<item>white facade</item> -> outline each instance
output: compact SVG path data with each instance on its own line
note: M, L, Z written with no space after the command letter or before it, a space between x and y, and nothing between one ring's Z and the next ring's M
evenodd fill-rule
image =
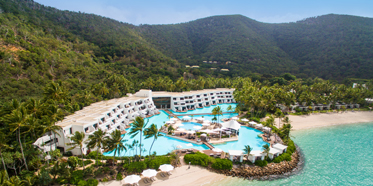
M94 103L71 115L67 116L61 121L55 124L62 127L62 129L56 137L55 141L53 141L55 135L46 135L38 139L34 144L45 152L49 152L51 148L49 147L52 145L52 150L56 149L54 143L57 143L57 147L61 147L65 149L65 151L71 147L65 144L67 143L71 143L70 138L76 131L85 133L85 138L88 139L88 136L92 134L100 128L108 133L110 133L117 129L121 131L124 131L131 120L134 120L138 115L144 118L148 115L153 115L158 112L153 102L151 95L151 90L141 90L134 95L130 94L128 96L116 99ZM81 155L80 148L71 150L74 155ZM88 148L84 144L83 151L86 155ZM46 141L48 139L52 139L50 140Z
M209 89L193 91L185 92L153 92L153 97L170 97L170 109L181 112L182 111L193 110L197 108L208 107L206 106L216 105L222 103L234 103L235 101L233 95L234 89L222 88L218 88L216 89Z

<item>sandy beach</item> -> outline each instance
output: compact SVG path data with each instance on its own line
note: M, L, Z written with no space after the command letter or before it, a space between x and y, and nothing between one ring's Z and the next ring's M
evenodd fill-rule
M153 182L150 184L145 184L142 179L139 181L139 185L142 186L174 186L172 185L179 186L188 186L190 185L199 186L213 183L223 179L227 177L227 176L211 172L206 169L199 166L190 166L190 169L188 169L188 165L185 165L184 161L181 157L182 166L175 168L172 172L171 170L172 175L165 178L163 178L158 174L156 178L157 180ZM99 183L99 186L121 186L124 184L119 181L111 181L109 182L103 183Z
M366 111L362 111L354 112L348 111L350 112L336 113L326 113L314 114L303 116L298 116L290 115L289 118L293 126L293 130L302 130L312 128L321 127L344 124L356 123L369 122L373 121L373 112ZM207 170L199 166L191 166L189 170L187 164L186 166L182 158L181 161L183 165L174 169L171 176L163 178L158 174L156 178L157 180L150 184L145 184L141 179L138 185L143 186L157 186L172 185L183 186L192 185L197 186L204 185L208 185L212 183L217 182L227 177L227 176L214 173ZM104 183L100 183L99 186L120 186L124 184L119 181L112 181ZM278 122L277 118L275 121Z
M322 113L307 115L300 116L290 115L289 118L293 127L293 130L300 130L318 127L322 127L336 125L355 123L369 122L373 121L373 112L369 111L347 111L349 112L337 113ZM279 122L278 121L277 118L275 121Z

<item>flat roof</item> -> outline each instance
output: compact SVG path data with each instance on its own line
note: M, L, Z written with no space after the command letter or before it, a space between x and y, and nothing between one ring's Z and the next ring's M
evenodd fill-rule
M129 103L132 101L137 101L142 99L146 99L149 97L141 97L130 94L127 97L115 98L114 99L97 102L85 107L81 110L77 111L73 114L66 116L63 120L56 123L56 125L63 127L70 126L70 125L83 126L97 122L99 119L103 117L109 112L120 104L124 104Z
M169 96L178 97L191 96L189 95L199 94L215 92L229 91L233 91L236 89L232 88L218 88L214 89L208 89L198 90L182 92L174 92L160 91L156 91L152 92L152 97L165 97Z

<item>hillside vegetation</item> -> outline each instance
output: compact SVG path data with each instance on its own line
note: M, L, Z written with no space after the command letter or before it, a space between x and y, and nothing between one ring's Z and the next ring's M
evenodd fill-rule
M372 50L373 46L373 19L353 16L329 15L306 19L295 23L277 24L262 23L240 15L215 16L180 24L166 25L146 25L136 26L100 16L78 12L64 11L42 5L30 0L16 0L12 1L0 0L0 81L0 101L15 99L26 100L31 97L41 98L44 86L54 81L65 87L73 96L82 97L90 92L94 93L95 100L106 99L122 96L129 92L134 92L141 88L151 88L158 90L180 91L184 90L232 86L231 79L238 77L249 77L254 81L258 80L267 84L286 84L286 76L290 73L309 82L316 77L341 81L350 86L351 82L368 83L373 76ZM185 65L199 65L201 68L185 68ZM220 72L224 68L229 69L229 72Z

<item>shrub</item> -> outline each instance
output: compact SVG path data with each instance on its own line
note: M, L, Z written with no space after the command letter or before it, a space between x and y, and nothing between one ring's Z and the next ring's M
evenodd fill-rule
M212 160L213 159L208 156L208 155L198 152L194 154L186 154L184 157L184 161L187 163L191 162L192 165L200 165L206 167L207 167Z
M72 168L70 169L75 170L76 166L77 167L79 160L79 158L75 156L70 156L68 159L68 165Z
M78 186L88 186L87 182L84 180L80 180L77 185Z
M106 178L102 179L102 182L108 182L108 180L109 179Z
M231 161L227 159L222 159L218 158L216 160L215 158L215 162L212 165L211 167L218 170L228 170L232 169L233 165L232 161Z
M66 151L68 152L63 153L63 156L68 156L69 157L73 155L71 151Z
M118 171L116 178L117 181L121 181L123 178L122 174L119 172Z
M84 163L85 167L86 166L90 164L94 162L91 160L85 160ZM82 160L79 159L78 162L78 164L81 168L83 165Z
M70 183L74 185L76 185L80 182L79 181L83 180L83 170L76 170L78 171L74 171L71 175L71 178Z
M283 156L281 155L277 157L272 161L275 163L279 163L283 161Z
M288 144L287 153L288 151L291 155L294 151L295 153L296 148L294 142L293 141L289 139Z
M147 166L145 162L143 161L139 161L141 162L132 162L131 164L127 165L127 164L122 167L126 169L127 169L128 172L133 173L141 173L145 168L146 170Z
M153 159L148 159L145 161L147 165L148 168L157 169L158 169L160 165L165 164L170 164L171 160L170 161L170 157L163 156L159 156Z
M249 119L258 123L260 123L260 118L254 117L252 117Z
M103 171L104 173L108 173L110 170L110 168L108 167L104 167Z
M96 176L97 178L97 176L102 174L103 173L103 169L101 167L99 168L94 172L94 176Z
M92 151L85 157L92 159L96 159L97 151ZM99 152L98 155L98 159L102 159L104 157L102 153Z
M266 160L256 160L255 163L255 165L262 167L266 166L268 163Z
M88 167L84 170L83 174L84 172L84 177L88 177L93 175L93 168L92 167Z
M87 180L87 186L97 186L99 182L97 181L99 180L94 179L91 179Z

